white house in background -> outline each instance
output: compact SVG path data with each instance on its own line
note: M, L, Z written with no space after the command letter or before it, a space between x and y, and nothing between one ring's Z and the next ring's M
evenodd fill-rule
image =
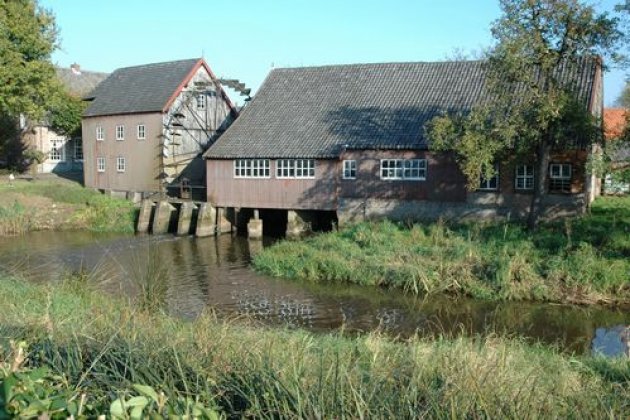
M54 132L48 124L44 122L34 127L24 137L27 146L44 153L45 159L42 163L37 165L37 173L58 173L81 172L83 168L83 147L80 134L71 138ZM67 68L56 68L57 76L66 88L69 93L78 97L83 97L89 93L108 76L108 74L81 70L78 64L74 64ZM20 126L25 127L27 122L22 118Z

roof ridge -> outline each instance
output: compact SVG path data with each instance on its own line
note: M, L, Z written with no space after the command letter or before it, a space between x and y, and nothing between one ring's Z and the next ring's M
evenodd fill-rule
M192 58L179 60L175 60L162 62L150 63L130 66L117 68L114 72L122 70L125 70L137 68L144 68L155 67L168 64L178 64L186 62L196 62L202 59L201 57L199 58Z
M352 67L372 67L381 66L404 65L417 65L417 64L434 65L460 63L465 63L469 64L476 63L482 63L488 60L477 59L479 60L456 60L434 61L421 61L377 62L361 63L339 64L328 64L309 66L283 67L272 68L271 71L282 70L293 70L314 69L318 69Z

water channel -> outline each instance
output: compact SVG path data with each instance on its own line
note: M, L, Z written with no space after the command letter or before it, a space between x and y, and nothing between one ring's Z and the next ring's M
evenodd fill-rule
M379 329L395 336L406 337L417 332L423 336L496 333L517 336L558 346L561 350L578 354L600 353L608 355L623 354L624 348L620 336L623 326L630 325L630 311L596 306L584 307L565 305L491 302L443 297L419 298L397 292L343 285L325 285L271 278L256 274L249 266L252 256L269 243L225 235L218 238L201 238L165 236L127 236L78 232L35 232L20 237L0 238L0 266L22 273L34 281L56 281L69 272L83 271L89 273L91 279L108 292L132 297L137 291L137 284L129 280L146 272L147 268L157 266L168 282L167 307L171 315L192 319L209 307L223 315L251 317L264 323L320 331L343 329L351 333Z

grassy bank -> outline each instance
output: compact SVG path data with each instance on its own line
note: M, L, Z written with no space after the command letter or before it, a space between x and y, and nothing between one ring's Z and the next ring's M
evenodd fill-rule
M0 417L50 412L60 417L72 414L92 417L98 414L142 415L195 413L206 418L221 416L264 418L332 418L509 417L621 417L630 410L630 361L620 359L574 358L522 342L495 337L428 341L417 339L397 343L375 334L354 338L332 335L316 336L305 332L255 328L242 323L218 321L210 313L192 322L179 321L157 313L137 310L142 305L117 302L90 291L81 280L48 287L31 285L19 280L4 278L0 280L0 344Z
M102 232L127 232L132 233L134 229L135 210L132 204L125 200L115 199L83 187L76 182L60 179L48 179L46 180L17 180L11 183L5 180L0 183L0 235L14 235L36 230L74 230L78 229Z
M583 217L547 224L531 235L520 225L508 223L449 225L440 222L406 226L389 222L360 223L338 231L311 237L301 241L283 241L255 256L254 265L258 271L275 276L323 282L341 282L397 288L416 294L447 293L485 299L546 301L581 303L630 303L630 197L602 197L594 203L591 214Z

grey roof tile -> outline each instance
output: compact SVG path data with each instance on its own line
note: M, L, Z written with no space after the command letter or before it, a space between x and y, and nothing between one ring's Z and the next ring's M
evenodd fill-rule
M205 154L209 158L333 158L338 156L343 147L358 149L425 149L427 145L424 135L424 124L442 112L468 112L475 105L488 99L484 86L485 74L483 61L460 62L433 62L364 64L278 69L272 70L251 102L226 132ZM562 68L563 77L571 77L578 83L581 96L590 99L597 61L590 59L581 61L577 74Z
M162 110L171 96L180 84L198 62L199 58L186 60L158 63L118 69L94 89L87 99L94 98L84 113L85 117L146 112L157 112Z

